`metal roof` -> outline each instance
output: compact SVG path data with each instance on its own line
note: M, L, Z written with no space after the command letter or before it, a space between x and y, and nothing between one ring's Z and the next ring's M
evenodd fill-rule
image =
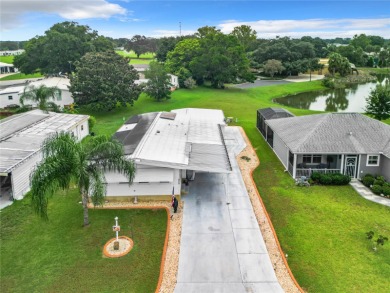
M33 110L19 115L15 115L1 121L0 122L1 131L0 150L0 173L10 173L14 167L21 163L33 154L40 150L43 142L50 134L61 131L68 131L78 124L88 119L88 115L80 115L57 113L50 112L48 113L44 113L39 110ZM7 134L3 136L3 130Z
M271 120L265 121L271 128L285 143L292 152L297 153L328 153L377 154L382 153L390 158L390 126L379 121L358 113L327 113L325 114L319 114Z
M281 108L275 108L269 107L271 108L263 108L258 110L258 111L265 119L266 120L282 118L290 117L294 117L294 115L292 113L285 109Z
M131 154L131 158L137 163L152 166L214 172L230 172L231 168L221 129L221 125L225 125L224 120L224 115L221 110L199 109L188 108L184 109L172 110L171 113L176 115L169 115L164 112L143 114L136 118L130 118L129 122L139 121L133 129L125 129L126 125L122 126L114 136L124 143L126 154ZM172 119L166 119L167 115L168 116Z

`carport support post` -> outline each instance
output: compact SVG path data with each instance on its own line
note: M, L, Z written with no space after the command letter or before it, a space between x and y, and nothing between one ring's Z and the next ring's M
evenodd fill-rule
M118 227L118 217L115 217L115 226ZM117 229L116 231L116 241L118 241L118 235L119 231Z

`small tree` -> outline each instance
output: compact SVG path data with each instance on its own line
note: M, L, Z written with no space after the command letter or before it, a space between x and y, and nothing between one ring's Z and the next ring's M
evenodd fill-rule
M285 69L281 61L273 59L269 59L271 60L267 60L263 68L264 72L268 74L272 77L273 77L275 73L280 73Z
M329 66L328 68L332 75L335 75L335 73L339 73L342 77L348 75L351 71L351 67L349 62L348 59L344 57L337 53L331 53L329 57Z
M165 99L170 99L171 92L171 88L170 77L162 64L156 62L152 62L149 64L149 68L145 72L145 78L149 79L146 85L144 90L147 95L154 98L158 101Z
M55 112L59 112L59 106L54 102L56 95L61 95L60 90L56 87L46 87L45 85L41 85L38 87L32 86L25 86L23 93L20 98L20 102L23 107L26 101L31 101L38 104L38 108L47 113L49 109ZM50 101L51 98L53 101Z
M384 86L379 84L376 88L371 91L370 96L366 99L367 103L366 110L365 108L366 113L372 115L375 119L382 120L390 118L390 85L386 85Z

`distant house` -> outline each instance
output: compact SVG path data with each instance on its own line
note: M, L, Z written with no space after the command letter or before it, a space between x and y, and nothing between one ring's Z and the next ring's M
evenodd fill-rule
M145 78L145 71L150 68L148 64L133 64L134 69L138 72L139 78L139 79L134 82L137 84L147 83L148 81L149 80ZM178 77L177 76L172 74L168 74L170 77L170 82L173 90L179 87Z
M25 50L24 49L21 49L17 50L12 50L0 51L0 56L14 56L22 54Z
M23 198L24 194L30 190L30 175L34 168L42 159L41 147L44 140L53 133L61 131L70 132L79 140L80 140L89 134L88 121L89 115L80 115L57 113L44 113L39 110L34 110L28 112L16 115L0 120L0 187L1 191L0 204L0 208L12 203L12 200L19 200Z
M15 65L11 64L2 62L0 62L0 74L17 73L18 71L18 69L13 66Z
M348 175L353 178L360 178L367 173L381 175L390 181L390 126L381 122L358 113L327 113L295 117L290 117L266 120L268 135L266 139L288 172L295 178L302 176L310 176L311 172L332 173L340 173Z
M0 90L0 108L4 108L10 105L20 105L20 97L23 93L26 86L30 86L39 87L40 85L44 85L48 87L59 87L59 92L52 101L61 107L67 106L75 102L74 101L68 88L70 84L69 79L65 78L57 77L53 77L51 78L46 78L28 83L27 85L19 86L12 86L2 90ZM25 104L30 104L35 106L35 104L27 100Z
M135 177L131 186L124 175L114 172L106 172L105 176L107 184L107 199L129 199L133 198L153 200L170 199L173 193L180 198L182 180L195 180L195 174L199 172L226 173L232 172L224 138L225 117L221 110L187 108L174 110L170 112L159 112L147 113L131 117L114 135L116 139L123 143L126 156L134 161L137 167Z

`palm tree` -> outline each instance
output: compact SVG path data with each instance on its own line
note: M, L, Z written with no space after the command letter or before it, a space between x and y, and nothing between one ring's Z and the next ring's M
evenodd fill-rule
M44 85L37 87L31 85L25 87L23 93L20 98L20 101L23 107L24 106L24 102L28 100L38 103L38 108L48 113L49 109L55 112L59 112L59 106L53 102L49 101L52 97L53 101L55 98L55 94L60 91L58 87L48 87Z
M42 148L43 156L43 160L36 168L31 176L31 184L32 204L35 211L42 217L48 219L47 212L48 200L59 188L69 190L71 183L76 183L82 198L82 202L84 213L84 226L89 226L88 209L87 204L90 196L94 205L102 205L106 194L104 175L104 171L116 171L124 174L129 180L130 185L135 175L135 166L133 162L125 159L124 154L123 145L119 142L105 136L98 136L90 137L85 143L79 142L69 133L61 132L54 135L46 139Z

